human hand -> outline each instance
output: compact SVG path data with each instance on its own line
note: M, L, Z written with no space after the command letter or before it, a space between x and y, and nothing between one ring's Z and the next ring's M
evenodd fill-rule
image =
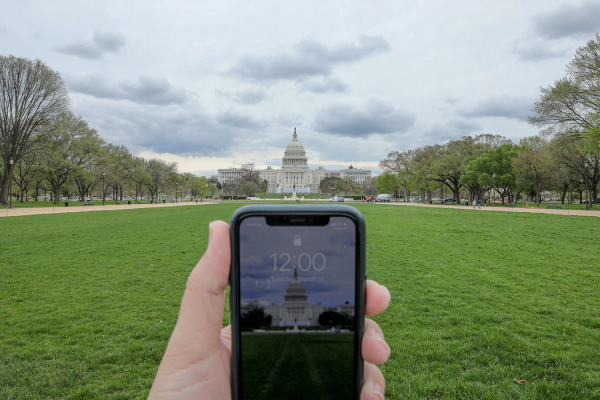
M169 342L149 395L149 399L231 399L231 325L221 329L225 302L225 290L228 285L231 256L229 227L224 221L214 221L209 226L209 245L205 253L190 275L183 297L177 323ZM382 372L374 365L386 362L390 353L390 348L386 343L381 329L376 322L366 318L362 347L362 351L365 362L363 387L360 400L380 400L384 398L385 382ZM389 290L370 279L367 284L366 316L373 316L386 310L390 300Z

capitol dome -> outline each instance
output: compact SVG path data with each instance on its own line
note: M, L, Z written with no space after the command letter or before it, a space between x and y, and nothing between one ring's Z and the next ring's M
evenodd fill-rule
M298 270L294 269L294 278L289 284L286 291L284 305L293 305L308 304L306 290L303 284L298 277L297 271Z
M294 128L293 139L287 146L284 152L284 156L282 159L282 169L308 169L308 164L306 154L304 147L301 142L298 141L297 137L296 128Z
M296 128L294 128L294 132L292 141L288 144L285 151L287 152L290 151L300 151L304 153L305 156L305 151L303 146L301 142L298 141L297 137Z

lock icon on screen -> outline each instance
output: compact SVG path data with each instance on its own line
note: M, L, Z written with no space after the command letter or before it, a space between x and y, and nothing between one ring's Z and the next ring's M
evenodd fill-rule
M295 245L293 246L301 246L302 242L301 244L301 239L300 235L295 235L293 244Z

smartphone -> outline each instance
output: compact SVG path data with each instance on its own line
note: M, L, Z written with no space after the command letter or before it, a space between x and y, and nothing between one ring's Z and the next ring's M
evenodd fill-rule
M263 205L242 207L235 212L231 220L232 265L230 280L230 302L232 333L232 398L246 400L269 399L291 400L358 399L363 382L363 361L361 353L365 300L365 225L361 214L355 208L341 205Z

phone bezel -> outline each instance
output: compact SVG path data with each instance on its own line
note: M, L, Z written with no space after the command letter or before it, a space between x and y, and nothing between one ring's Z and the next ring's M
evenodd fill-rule
M366 230L363 216L356 208L344 205L250 205L239 208L233 215L230 224L231 232L231 245L232 253L230 276L230 305L232 332L232 382L232 400L242 399L241 390L242 386L240 369L241 365L240 354L240 345L241 333L239 329L240 312L239 307L240 292L239 281L239 226L244 219L249 217L282 215L297 216L308 216L312 215L319 216L342 216L350 218L355 223L356 233L356 270L355 274L356 306L356 329L354 339L354 349L355 353L354 364L355 380L354 399L358 400L363 383L363 373L364 363L361 350L362 338L364 331L365 303L366 299L366 278L365 271L366 249Z

